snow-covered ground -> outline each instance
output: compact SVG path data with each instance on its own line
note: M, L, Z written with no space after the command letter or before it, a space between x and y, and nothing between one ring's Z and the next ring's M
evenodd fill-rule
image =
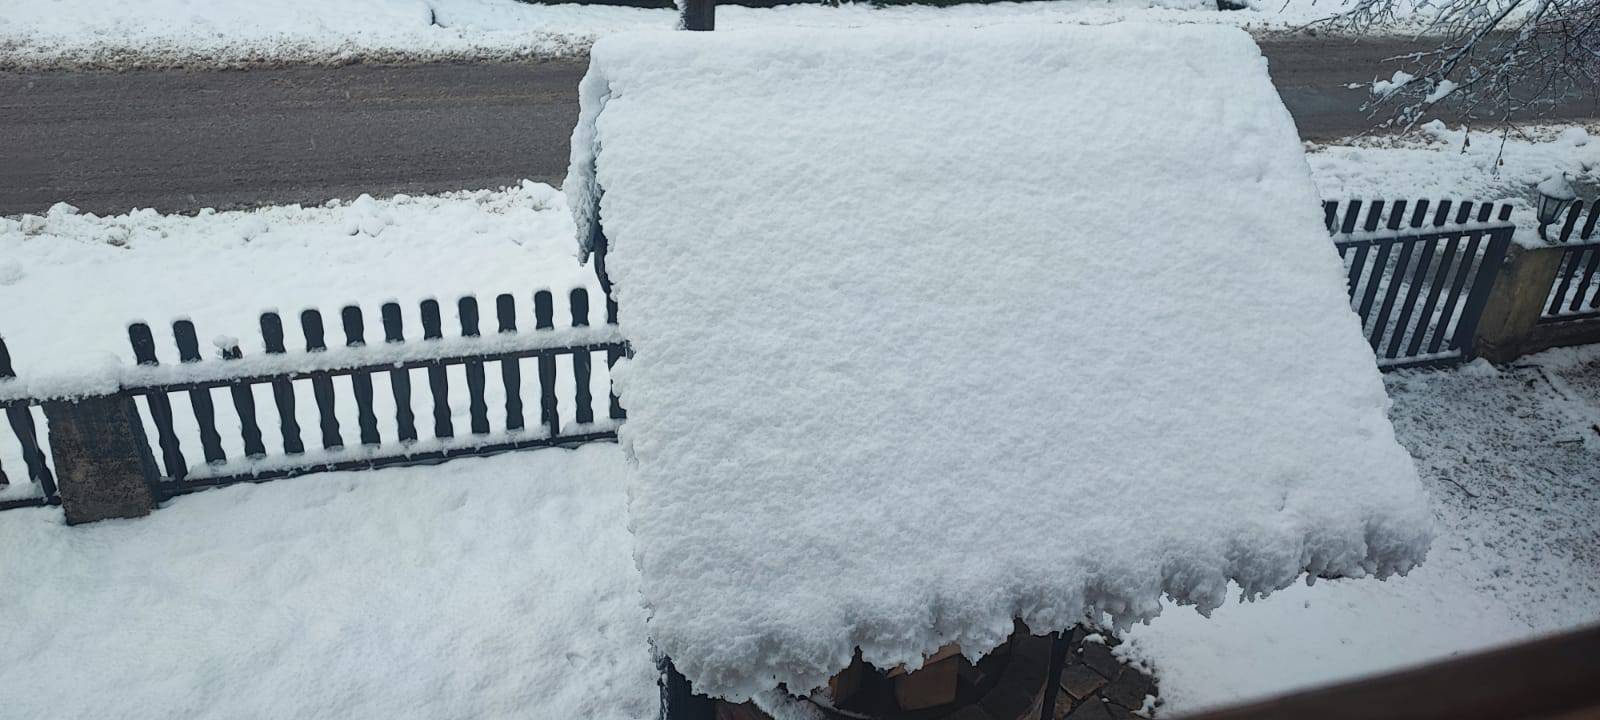
M0 15L0 66L42 67L237 66L291 62L324 63L563 56L584 52L596 37L620 31L674 26L676 11L564 4L548 5L506 0L285 0L265 4L246 0L150 0L134 3L105 0L13 0ZM718 31L780 26L849 27L876 24L928 23L972 26L999 23L1101 23L1131 18L1168 22L1227 23L1265 30L1296 26L1334 14L1346 0L1253 0L1253 8L1237 12L1217 12L1214 0L1061 0L1052 2L1004 3L937 8L924 6L875 8L865 3L832 7L819 2L759 10L728 5L717 10Z
M1379 672L1600 621L1600 425L1600 345L1581 349L1551 351L1498 371L1483 361L1455 371L1410 371L1386 377L1394 405L1390 413L1400 440L1412 453L1432 495L1439 532L1426 563L1408 576L1382 582L1340 581L1294 586L1255 603L1232 603L1206 617L1174 607L1147 626L1135 626L1119 651L1155 667L1167 711L1210 706Z
M622 454L610 444L455 461L441 466L316 476L184 497L144 519L67 528L56 509L12 510L0 518L0 689L6 719L57 718L323 718L387 720L398 718L587 718L599 720L652 717L656 681L626 526Z
M144 519L66 528L54 508L0 512L0 688L27 689L6 694L6 717L273 718L653 718L654 680L625 515L623 455L614 444L548 450L420 468L312 476L186 495ZM1397 430L1430 487L1441 532L1426 563L1406 578L1299 585L1255 603L1230 603L1207 620L1188 608L1170 608L1150 625L1135 627L1122 651L1156 668L1168 714L1357 676L1600 620L1600 432L1600 350L1548 352L1519 368L1406 373L1388 376Z

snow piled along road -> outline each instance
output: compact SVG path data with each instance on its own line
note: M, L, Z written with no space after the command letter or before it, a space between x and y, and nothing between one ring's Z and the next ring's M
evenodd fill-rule
M22 0L0 14L0 67L59 67L242 66L283 63L395 62L448 59L499 59L580 55L599 36L627 30L671 28L676 22L675 10L527 3L512 0L282 0L266 5L238 0L192 3L185 0L151 0L131 4L98 0ZM848 27L872 24L930 23L960 25L1057 22L1101 23L1136 17L1151 21L1222 23L1264 28L1290 28L1337 12L1341 0L1256 0L1248 11L1221 13L1210 0L1062 0L1056 2L1002 3L938 8L925 6L876 8L864 3L832 7L819 3L757 9L729 6L718 8L718 31L780 26Z

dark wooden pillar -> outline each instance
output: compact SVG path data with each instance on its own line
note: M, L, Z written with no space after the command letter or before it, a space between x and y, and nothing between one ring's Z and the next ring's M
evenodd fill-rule
M66 520L69 525L114 518L131 518L147 515L155 505L150 483L154 465L137 410L131 397L114 395L48 402L43 406L49 427L49 441L56 468L56 475Z
M683 29L694 31L713 31L715 24L715 0L684 0L684 3L681 16Z

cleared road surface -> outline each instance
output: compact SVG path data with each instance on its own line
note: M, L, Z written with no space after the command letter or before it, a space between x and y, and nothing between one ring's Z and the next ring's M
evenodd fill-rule
M577 115L576 87L587 65L582 59L492 64L314 67L238 71L0 72L0 214L37 212L60 200L100 214L148 206L164 211L190 211L205 207L224 209L274 203L319 203L331 197L492 187L527 178L557 184L565 174L569 134ZM1312 139L1352 135L1370 126L1359 107L1367 93L1345 87L1392 74L1395 65L1385 59L1419 48L1413 41L1301 38L1262 41L1274 80L1305 137ZM1594 98L1577 98L1548 114L1551 118L1597 117Z

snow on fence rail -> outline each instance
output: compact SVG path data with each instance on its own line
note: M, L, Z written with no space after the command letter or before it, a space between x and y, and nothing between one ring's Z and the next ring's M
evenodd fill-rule
M503 293L494 299L493 328L483 328L477 297L465 295L454 304L458 328L447 329L440 302L428 298L410 310L393 301L382 305L378 317L382 335L369 333L363 308L350 304L339 311L341 341L330 348L322 313L312 308L299 314L297 333L273 310L259 316L261 353L246 357L237 338L217 337L215 358L204 358L195 324L186 318L172 322L171 347L162 347L148 323L133 322L127 331L137 365L100 377L31 388L14 377L6 345L0 339L0 404L16 444L0 443L0 510L63 503L53 471L68 473L38 431L73 414L60 410L107 398L111 416L126 407L133 450L126 466L137 466L155 501L205 488L335 470L357 470L612 439L625 414L610 386L610 370L625 351L612 301L605 304L603 323L592 323L588 289L575 288L561 298L545 289L523 298ZM518 306L531 299L532 328L519 323ZM571 320L558 327L556 317L563 302ZM408 338L407 314L421 327ZM96 459L76 459L82 467L92 467ZM26 467L25 482L17 483L18 469ZM68 452L98 452L79 446ZM162 364L163 355L179 362Z
M141 322L129 326L129 337L139 367L123 375L122 393L138 398L141 415L155 430L153 453L159 453L158 499L203 488L334 470L350 470L441 461L455 457L612 439L624 413L609 386L609 369L625 351L611 306L603 326L591 326L588 290L579 287L569 292L570 326L556 328L554 295L547 289L533 294L534 330L519 329L516 297L504 293L495 299L496 329L491 337L483 334L477 298L466 295L456 303L460 331L447 338L437 300L420 302L421 340L407 340L401 305L391 301L380 308L383 342L369 345L363 309L353 304L340 310L344 347L329 348L321 312L312 308L298 316L304 352L289 351L283 320L275 311L260 315L263 355L246 359L236 340L219 343L220 358L203 360L194 323L182 319L171 324L180 365L161 366L152 329ZM524 401L524 362L531 366L535 401ZM451 388L466 390L465 416L451 399ZM173 396L187 397L188 414L174 409ZM606 372L595 372L594 355L604 353ZM595 396L611 398L597 419ZM195 444L204 462L190 464ZM320 447L307 447L306 430ZM488 370L496 365L499 378L491 380ZM427 389L413 392L413 379ZM386 392L374 387L387 378ZM216 390L227 390L220 403Z
M1324 201L1325 223L1330 233L1345 234L1391 230L1435 228L1462 226L1474 223L1507 222L1511 218L1512 206L1508 203L1457 201L1446 199L1435 201L1426 199L1392 201L1351 199Z
M1509 221L1513 207L1507 203L1420 199L1391 201L1350 199L1324 202L1325 223L1348 270L1347 285L1353 309L1357 312L1381 368L1390 369L1471 359L1474 333L1499 267L1506 256L1515 228Z

